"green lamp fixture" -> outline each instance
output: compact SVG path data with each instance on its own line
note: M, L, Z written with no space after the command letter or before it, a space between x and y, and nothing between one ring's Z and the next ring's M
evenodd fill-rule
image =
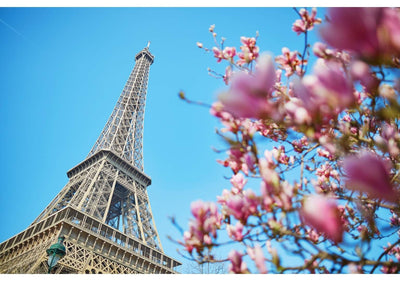
M50 248L46 250L46 252L48 256L48 264L49 266L48 273L50 273L52 268L57 264L59 260L65 256L66 252L65 245L64 247L63 242L65 238L64 236L59 236L58 241L58 242L50 246Z

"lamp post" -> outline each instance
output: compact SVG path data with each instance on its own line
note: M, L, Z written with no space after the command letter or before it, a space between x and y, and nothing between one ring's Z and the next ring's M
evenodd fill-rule
M48 274L50 273L52 268L56 265L59 260L65 256L66 252L65 246L63 244L64 238L65 240L64 236L59 236L58 238L58 242L50 246L50 248L46 250L46 252L48 256L48 266L49 264Z

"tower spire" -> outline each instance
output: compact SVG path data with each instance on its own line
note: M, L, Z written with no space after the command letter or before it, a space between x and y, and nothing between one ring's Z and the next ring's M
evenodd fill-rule
M90 152L88 158L103 149L112 151L125 160L140 170L144 171L143 162L143 130L146 95L150 64L154 62L154 57L148 49L150 41L146 47L135 56L136 63L128 79L117 103L103 130Z

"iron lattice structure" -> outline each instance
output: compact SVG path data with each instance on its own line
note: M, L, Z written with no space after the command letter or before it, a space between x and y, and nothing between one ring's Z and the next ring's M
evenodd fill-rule
M48 269L46 253L46 249L57 240L58 235L64 235L67 254L59 263L55 269L55 273L176 273L176 268L180 263L164 254L154 221L146 188L151 184L151 178L143 172L143 130L146 94L150 67L155 57L149 52L149 45L135 56L135 65L112 113L98 139L85 160L67 172L69 182L27 229L0 244L0 273L46 273Z

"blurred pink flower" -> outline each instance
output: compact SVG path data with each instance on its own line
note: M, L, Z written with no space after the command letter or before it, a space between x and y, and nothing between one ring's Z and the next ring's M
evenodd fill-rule
M343 160L343 166L346 176L347 176L346 187L353 190L356 190L367 193L370 197L384 200L392 202L396 202L398 196L391 183L391 179L387 163L380 159L374 154L371 152L364 152L357 156L349 156Z
M362 61L354 61L351 65L350 71L351 73L352 78L356 81L360 81L360 84L366 88L367 92L372 93L377 89L379 85L379 81L377 77L371 72L369 65Z
M217 162L227 167L229 166L235 174L241 171L248 176L249 170L252 171L255 169L255 161L254 156L247 152L242 151L240 148L231 147L229 151L226 153L229 155L227 159L223 161L221 160L217 160ZM230 131L234 131L233 127Z
M234 240L238 241L242 241L243 237L243 228L244 228L243 224L239 221L238 221L234 227L233 225L229 224L228 223L226 228L229 236L230 237Z
M306 232L308 236L308 237L312 242L317 243L320 237L320 236L314 229L310 229L306 231Z
M307 144L309 144L306 136L304 136L299 140L294 140L292 141L292 145L295 151L300 153L305 149L303 148L309 145Z
M254 248L248 247L247 248L247 252L251 259L254 261L257 268L261 274L265 274L268 272L265 264L265 260L263 252L261 247L257 244Z
M245 222L250 214L247 212L245 199L241 196L237 195L233 195L228 198L226 202L226 205L228 209L228 214L233 215L236 219L241 220Z
M255 164L256 160L253 154L249 152L244 155L244 164L246 165L247 169L253 172L254 172L255 168Z
M242 168L242 164L243 152L239 149L233 147L232 146L228 152L227 151L228 157L229 158L223 161L221 160L217 160L217 162L222 164L226 167L228 167L229 166L235 174L239 172Z
M235 175L233 175L230 181L233 186L232 190L234 193L238 193L242 191L243 189L243 188L247 182L247 181L244 177L242 173L238 173Z
M215 203L209 202L196 201L191 203L191 211L194 217L189 223L189 230L184 232L183 239L184 237L184 242L178 242L186 247L186 249L190 254L195 248L199 254L203 250L205 246L212 245L212 237L217 238L217 230L221 225L222 217L219 213L217 207Z
M350 115L346 114L347 115L343 116L342 120L345 122L351 123L349 122L351 122L351 118Z
M341 242L343 238L343 234L344 230L341 221L340 213L336 203L332 200L320 195L311 195L304 200L300 215L303 221L308 225L312 227L319 232L321 232L329 239L337 243Z
M313 52L317 57L326 59L327 58L331 57L336 54L335 53L333 50L328 49L326 44L320 42L316 42L313 47Z
M227 214L232 215L238 220L246 224L248 217L256 213L259 204L259 200L252 190L246 190L243 194L243 196L239 195L231 195L225 199L227 210L226 209Z
M397 126L386 123L384 123L381 127L380 135L376 136L375 138L375 142L392 156L397 157L400 153L400 149L399 149L397 144L400 138L399 131L397 127Z
M374 8L370 7L366 8L335 8L329 9L328 14L329 19L328 23L320 28L321 36L327 43L336 48L348 50L353 52L363 59L373 64L378 64L382 62L390 62L392 55L400 55L400 11L390 8Z
M260 57L257 63L257 67L254 75L244 72L238 73L232 77L230 91L220 94L218 97L223 106L223 110L228 112L237 117L250 118L258 118L270 110L270 105L268 99L272 92L276 77L274 66L271 57L266 55Z
M249 189L248 189L243 192L243 193L246 203L246 208L248 212L252 215L257 213L257 210L260 203L260 201L259 197L255 194L253 190Z
M191 203L191 211L195 218L195 226L200 230L207 233L211 233L216 238L216 231L219 226L220 228L222 217L218 211L217 205L212 202L208 202L196 201Z
M246 263L242 260L243 254L235 250L233 250L228 254L228 258L231 262L231 264L229 266L229 271L233 273L239 274L242 273L246 273L250 272L248 271Z
M314 75L308 75L304 77L302 81L298 81L294 86L294 93L303 103L308 112L316 114L318 113L328 119L337 114L344 109L353 105L356 101L353 85L351 80L345 76L341 68L340 64L332 61L325 61L319 58L314 69Z
M303 102L299 98L293 97L291 97L284 105L286 112L291 118L293 122L293 123L301 125L304 124L310 124L312 120L310 112L303 106ZM299 87L298 89L295 91L299 91Z

